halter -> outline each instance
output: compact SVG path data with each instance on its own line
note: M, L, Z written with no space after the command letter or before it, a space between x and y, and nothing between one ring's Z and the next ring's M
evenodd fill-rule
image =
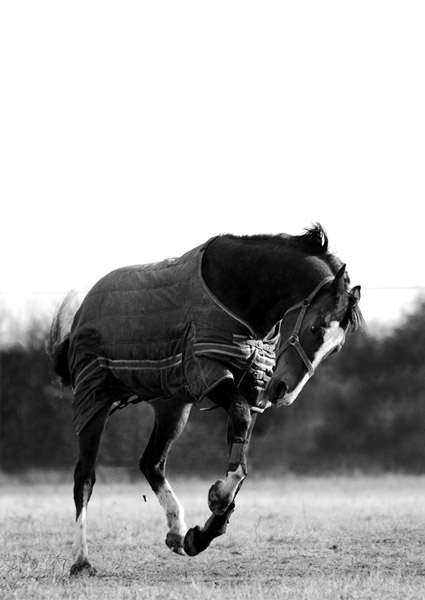
M276 362L285 350L290 346L294 347L298 353L307 369L310 378L314 373L314 368L306 353L301 345L299 335L305 315L313 300L318 294L321 289L329 282L335 278L331 276L321 281L307 298L289 308L285 313L283 319L289 313L300 308L300 311L292 334L279 349L276 358Z

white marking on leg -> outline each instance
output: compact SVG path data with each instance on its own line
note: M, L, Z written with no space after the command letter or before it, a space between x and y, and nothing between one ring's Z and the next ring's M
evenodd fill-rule
M83 495L83 499L81 511L76 521L74 534L73 549L74 562L80 564L88 560L88 549L86 533L87 509L89 494L89 490L86 483L84 487Z
M88 555L88 551L86 535L86 523L87 509L84 505L76 522L74 535L73 550L73 554L75 563L81 563L87 560Z
M184 519L184 509L176 496L167 480L165 480L164 485L158 490L157 495L160 505L165 511L167 522L170 532L182 537L186 534L187 528Z

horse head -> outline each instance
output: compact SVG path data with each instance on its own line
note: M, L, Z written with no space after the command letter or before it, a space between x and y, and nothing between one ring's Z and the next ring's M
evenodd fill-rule
M279 406L292 404L304 386L322 361L342 348L348 329L355 330L364 322L357 304L360 299L360 286L348 289L348 280L344 264L336 274L321 281L307 298L291 307L287 310L281 323L280 342L274 371L265 391L266 398L273 405Z

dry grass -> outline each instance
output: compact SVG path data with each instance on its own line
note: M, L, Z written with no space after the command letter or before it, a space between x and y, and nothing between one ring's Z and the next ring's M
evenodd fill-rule
M169 552L164 543L166 528L163 514L147 484L113 484L104 480L98 483L89 510L89 546L92 563L97 569L97 576L69 577L73 516L71 485L37 484L24 486L3 481L0 503L3 539L0 550L0 598L5 599L41 599L78 598L123 600L138 599L228 599L243 600L280 599L339 600L392 599L415 600L425 599L424 499L425 495L425 477L385 476L375 477L355 477L270 479L246 482L237 502L237 508L225 536L216 540L208 551L196 558L181 557ZM206 496L210 482L178 481L174 487L185 506L189 526L203 523L208 515Z

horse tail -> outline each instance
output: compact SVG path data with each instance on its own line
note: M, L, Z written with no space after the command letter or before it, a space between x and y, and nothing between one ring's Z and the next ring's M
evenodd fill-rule
M78 309L77 300L77 292L70 291L59 306L53 318L46 346L46 350L51 360L53 373L59 380L62 385L69 386L71 382L71 378L68 361L68 356L70 337L70 332L73 319Z

